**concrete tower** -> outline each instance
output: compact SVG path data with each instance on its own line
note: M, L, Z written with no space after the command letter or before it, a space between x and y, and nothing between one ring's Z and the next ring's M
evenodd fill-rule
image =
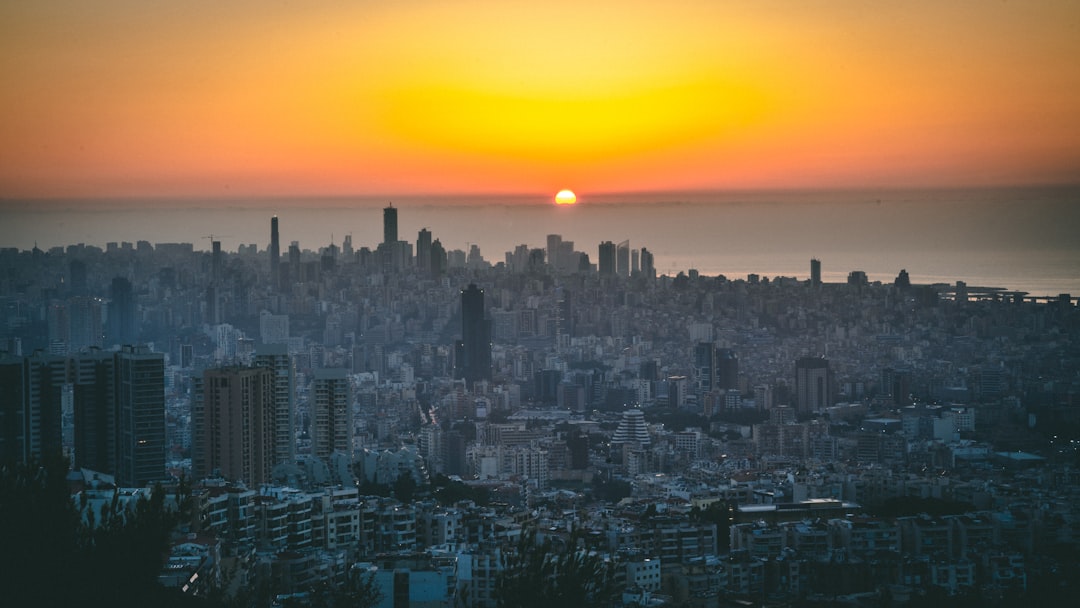
M276 215L271 218L271 228L269 252L270 260L270 284L272 288L276 290L280 287L280 260L281 254L280 249L278 217Z
M478 380L491 379L491 360L490 323L484 318L484 291L474 284L470 284L461 294L462 322L462 339L457 346L457 377L464 378L469 385Z

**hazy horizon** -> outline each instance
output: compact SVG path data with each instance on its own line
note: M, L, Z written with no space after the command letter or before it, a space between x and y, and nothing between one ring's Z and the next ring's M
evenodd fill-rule
M866 190L780 192L670 193L669 200L648 199L657 194L582 197L576 206L559 206L528 197L397 197L391 200L398 209L399 238L413 243L420 228L427 228L449 250L478 245L487 261L498 263L519 244L543 249L548 234L560 234L595 261L598 242L629 240L632 248L647 247L656 257L656 270L665 275L695 268L704 274L743 278L749 273L806 277L810 257L822 258L826 280L842 281L850 270L865 270L873 280L891 281L903 267L916 283L967 281L971 284L1009 288L1044 295L1080 291L1080 244L1074 234L1080 223L1079 187L1041 187L1037 188ZM8 208L0 233L0 247L44 248L82 243L103 247L108 242L187 242L197 250L209 250L211 234L228 252L250 243L265 251L269 240L269 218L278 215L282 242L300 241L301 248L316 251L351 234L354 248L375 248L382 238L382 210L387 198L347 198L331 200L304 198L271 199L251 198L239 203L191 199L180 205L84 206L65 204Z

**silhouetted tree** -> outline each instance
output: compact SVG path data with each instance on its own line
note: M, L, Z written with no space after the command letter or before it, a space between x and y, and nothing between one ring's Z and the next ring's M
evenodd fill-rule
M565 544L558 548L550 536L538 544L535 530L529 529L524 531L515 550L504 555L501 572L496 583L495 596L499 607L548 608L555 605L561 608L610 605L615 595L615 583L613 565L586 547L583 537L575 531Z
M94 513L85 500L76 504L66 486L67 462L58 455L39 463L0 466L0 588L4 589L5 605L108 605L112 606L187 605L189 600L161 586L157 581L168 547L170 534L182 514L165 506L165 491L158 485L148 498L142 497L131 507L121 503L119 493L114 493L112 500Z

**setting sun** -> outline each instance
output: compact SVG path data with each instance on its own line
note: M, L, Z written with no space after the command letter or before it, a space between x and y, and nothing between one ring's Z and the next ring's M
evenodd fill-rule
M558 192L555 196L555 203L558 205L571 205L575 204L577 199L575 194L573 191L564 189Z

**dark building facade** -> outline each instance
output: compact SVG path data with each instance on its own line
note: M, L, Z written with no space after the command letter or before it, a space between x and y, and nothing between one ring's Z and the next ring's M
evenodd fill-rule
M280 256L281 258L279 235L279 225L277 216L271 217L271 230L269 251L270 261L270 274L269 278L271 287L277 290L280 286Z
M614 275L616 272L616 247L614 243L610 241L605 241L599 244L598 270L601 275Z
M830 377L828 360L821 357L804 357L797 360L796 365L796 410L801 415L806 415L820 410L831 405Z
M110 288L110 301L108 307L108 334L109 344L120 345L137 343L137 331L136 306L134 290L130 281L123 277L115 277L112 281Z
M118 411L117 424L117 465L116 478L118 484L131 487L141 487L163 478L165 473L165 434L164 355L151 352L145 347L124 346L116 356L116 395Z
M457 377L465 379L470 387L476 380L491 380L491 361L490 322L484 318L484 291L474 284L470 284L461 294L462 322L462 340L456 344L456 359Z
M383 232L384 234L383 243L389 245L396 243L398 240L398 228L397 209L390 205L383 210Z

